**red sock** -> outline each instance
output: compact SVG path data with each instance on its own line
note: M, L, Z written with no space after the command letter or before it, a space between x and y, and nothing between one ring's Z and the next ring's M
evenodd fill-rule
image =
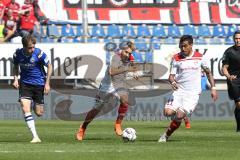
M173 120L170 124L170 125L167 130L166 132L167 136L169 136L177 129L178 129L181 124L181 121L179 121Z
M190 121L188 117L186 116L184 119L185 123L189 123Z
M116 122L119 121L121 124L121 122L125 116L128 110L128 104L120 104L118 111L118 116Z

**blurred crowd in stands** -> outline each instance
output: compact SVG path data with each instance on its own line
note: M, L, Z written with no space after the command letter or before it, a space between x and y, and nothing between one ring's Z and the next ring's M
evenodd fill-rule
M29 34L35 34L34 31L36 31L36 33L40 33L40 29L39 24L43 24L48 22L48 20L41 11L38 4L38 0L24 0L24 4L20 5L16 0L0 0L0 42L9 42L14 39L18 39ZM15 38L18 37L20 38Z
M240 29L240 24L161 24L148 24L89 24L88 31L88 38L87 42L92 43L105 43L109 42L120 43L129 39L136 43L137 50L141 50L160 49L160 44L177 44L180 37L185 34L191 34L194 38L194 43L200 45L211 44L215 45L224 44L229 45L233 44L232 34L236 31ZM30 33L35 35L38 41L38 42L49 43L76 43L83 42L83 29L81 24L65 22L51 21L43 14L38 4L38 0L23 0L24 4L20 5L16 0L0 0L0 39L2 36L1 42L14 42L14 38L18 41L16 37L20 38Z

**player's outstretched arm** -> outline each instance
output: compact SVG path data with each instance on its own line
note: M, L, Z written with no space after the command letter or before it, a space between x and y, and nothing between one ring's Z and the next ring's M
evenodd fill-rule
M44 94L48 94L50 90L50 80L52 72L52 65L49 63L47 67L47 75L45 84L44 89Z
M218 99L218 95L216 90L215 83L213 76L209 68L204 67L201 69L203 69L206 74L206 75L211 86L211 94L213 101L216 101Z

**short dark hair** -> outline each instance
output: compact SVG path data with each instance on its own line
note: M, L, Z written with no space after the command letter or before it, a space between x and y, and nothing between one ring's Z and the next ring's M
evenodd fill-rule
M36 39L33 35L29 34L25 36L22 38L22 43L23 47L27 47L29 43L29 42L33 42L31 43L36 44Z
M235 31L233 35L233 39L235 39L236 34L240 34L240 30L236 30L238 31Z
M128 47L132 49L133 51L136 50L134 42L130 41L127 42Z
M188 41L189 44L193 44L193 37L190 35L183 35L180 39L179 43L181 43L185 41Z

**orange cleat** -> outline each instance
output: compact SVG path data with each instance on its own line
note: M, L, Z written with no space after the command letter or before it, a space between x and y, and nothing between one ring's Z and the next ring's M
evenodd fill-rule
M76 138L78 141L82 141L83 140L86 128L83 128L81 125L77 133L76 134Z
M116 134L116 135L121 136L123 134L121 126L121 123L115 123L114 129Z
M190 121L185 121L185 128L190 129L191 128Z

